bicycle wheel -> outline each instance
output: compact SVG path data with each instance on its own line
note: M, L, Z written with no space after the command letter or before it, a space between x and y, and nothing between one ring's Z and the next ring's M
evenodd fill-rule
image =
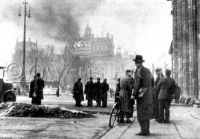
M112 127L114 126L115 122L118 117L119 109L118 103L115 103L115 104L112 109L109 120L109 127L113 128Z

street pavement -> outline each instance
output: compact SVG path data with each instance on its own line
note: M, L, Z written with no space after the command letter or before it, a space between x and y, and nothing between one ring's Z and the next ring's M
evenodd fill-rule
M0 117L0 139L22 139L58 139L56 138L65 139L92 139L97 136L98 136L99 132L103 131L107 128L107 120L103 120L105 119L109 119L107 115L103 115L95 114L96 118L70 119L65 119L59 118L55 119L51 118L32 118L10 117Z
M0 117L0 139L3 138L52 138L75 139L101 139L140 139L146 138L159 139L200 139L200 109L189 106L177 105L173 105L171 108L171 124L160 124L153 120L151 120L150 131L151 135L147 137L143 137L134 135L140 131L140 128L136 118L137 116L135 111L134 116L132 124L118 124L111 128L108 127L109 114L111 110L114 101L110 99L108 104L108 108L101 108L91 107L93 108L86 107L86 101L83 102L84 107L79 108L74 106L74 101L72 98L62 95L58 98L55 96L46 96L42 103L45 105L60 105L65 106L71 109L81 110L89 112L94 113L96 118L72 119L45 118L31 118L9 117ZM17 97L17 102L30 103L31 99L27 97Z
M162 124L155 122L157 121L151 120L150 130L151 134L151 135L147 137L137 136L136 133L140 132L140 127L136 119L136 113L134 113L134 119L135 119L133 123L128 125L117 125L105 135L101 138L104 139L141 139L145 138L158 139L200 139L200 113L199 115L195 112L200 110L194 110L194 108L185 106L172 106L171 109L171 123L169 124Z

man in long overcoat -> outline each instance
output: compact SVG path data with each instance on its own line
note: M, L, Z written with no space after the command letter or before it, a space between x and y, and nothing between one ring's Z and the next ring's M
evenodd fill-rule
M172 96L175 92L176 88L175 81L174 79L169 76L171 76L171 72L170 70L166 70L165 75L166 77L164 78L160 81L159 82L157 87L159 91L158 97L159 103L159 122L158 120L159 123L166 122L164 123L169 123L170 112L169 109L171 104L172 98Z
M94 87L93 79L94 78L90 77L90 81L89 81L86 83L84 93L86 94L86 98L88 101L87 105L88 107L92 107L93 104L94 94L93 95Z
M134 104L132 100L131 99L132 90L134 85L134 80L132 76L132 70L126 70L126 76L120 80L120 90L119 94L121 102L120 113L121 111L120 116L120 120L119 122L123 123L124 121L124 117L126 117L127 118L126 123L131 122L129 118L132 117L133 113L133 104Z
M102 90L101 85L100 78L97 78L97 81L94 85L94 90L95 98L97 105L95 106L100 107L101 107L101 100Z
M104 80L101 87L102 87L102 93L101 97L102 103L102 107L107 107L107 93L109 89L109 86L107 82L107 79L104 79Z
M117 102L117 97L119 97L119 93L121 89L120 86L120 78L118 78L117 81L115 93L115 102Z
M156 121L160 120L159 119L159 107L158 94L159 92L157 88L156 87L156 86L162 78L164 78L163 74L162 73L162 69L158 68L157 70L156 68L156 75L157 75L154 85L152 92L153 94L153 114Z
M44 98L43 93L44 85L45 87L44 81L41 77L40 73L37 73L36 76L35 87L36 99L36 103L35 101L36 105L41 105L41 100Z
M34 91L36 90L34 90L35 88L36 76L33 77L35 78L31 81L30 86L29 98L33 98L32 99L31 103L34 104L36 104L36 96L33 95L36 95Z
M83 106L81 104L81 102L83 99L83 85L81 81L81 78L80 78L74 83L73 92L73 96L76 102L75 106L79 107Z
M141 128L141 132L135 135L146 136L150 135L149 126L150 128L150 119L154 118L153 117L153 109L152 90L152 79L153 77L150 71L150 70L143 66L143 61L144 63L143 57L140 55L136 55L135 59L132 60L136 62L135 63L137 68L135 72L135 83L133 95L133 98L136 98L137 102L137 118Z

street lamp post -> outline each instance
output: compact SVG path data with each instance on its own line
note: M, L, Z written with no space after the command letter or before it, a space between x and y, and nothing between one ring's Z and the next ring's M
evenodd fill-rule
M32 17L30 15L30 4L29 6L29 10L27 11L28 2L26 0L23 2L24 6L24 15L23 13L24 18L24 22L23 37L23 54L22 67L22 71L20 83L21 83L22 91L24 92L26 89L26 82L25 69L26 65L25 67L26 63L26 20L28 16L28 18ZM22 16L21 11L21 7L19 10L19 18Z
M35 76L37 73L37 59L38 57L36 55L35 60Z

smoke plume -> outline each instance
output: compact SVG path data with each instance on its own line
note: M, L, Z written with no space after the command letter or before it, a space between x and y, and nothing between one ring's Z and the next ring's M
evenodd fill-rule
M36 33L41 35L39 36L42 36L62 42L66 42L73 41L77 40L79 38L80 28L80 23L89 15L93 14L94 11L97 10L103 1L104 0L49 0L41 0L33 1L29 1L31 8L31 18L28 22L27 28L33 33L35 34ZM5 20L11 20L15 22L20 19L17 19L17 13L21 3L13 3L15 4L5 6L3 12L3 16Z

